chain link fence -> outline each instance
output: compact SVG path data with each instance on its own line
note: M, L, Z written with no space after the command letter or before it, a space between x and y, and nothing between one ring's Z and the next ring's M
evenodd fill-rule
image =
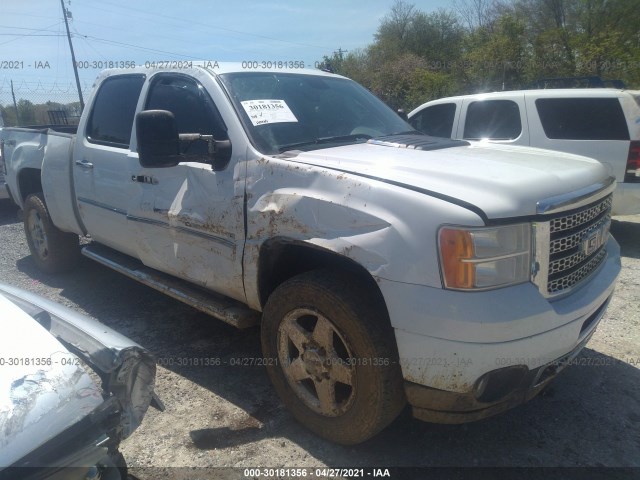
M16 126L77 124L80 118L81 110L77 89L75 83L66 84L62 83L26 82L19 82L2 81L0 85L0 126ZM87 98L91 88L86 86L83 90L83 97Z

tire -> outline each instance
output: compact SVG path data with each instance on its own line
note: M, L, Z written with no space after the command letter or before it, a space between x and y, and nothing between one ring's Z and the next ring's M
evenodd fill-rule
M128 467L125 459L121 452L117 449L114 451L110 451L107 457L103 461L99 463L100 478L127 480L130 478L128 474Z
M39 269L47 273L57 273L69 270L77 264L80 256L78 235L61 231L52 222L42 193L37 193L28 196L25 203L24 212L24 227L28 245L33 259Z
M357 278L324 270L318 270L299 275L283 283L270 296L264 309L261 331L262 347L268 374L280 398L299 422L321 437L340 444L349 445L360 443L374 436L394 420L406 403L394 335L384 306Z

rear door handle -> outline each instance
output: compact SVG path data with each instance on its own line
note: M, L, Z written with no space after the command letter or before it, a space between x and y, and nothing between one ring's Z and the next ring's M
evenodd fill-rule
M93 167L93 163L87 162L89 161L82 159L84 160L77 160L76 159L75 164L85 169L92 169Z

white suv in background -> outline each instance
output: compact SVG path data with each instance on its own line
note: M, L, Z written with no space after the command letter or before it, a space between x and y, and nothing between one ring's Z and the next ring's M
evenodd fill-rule
M640 214L640 91L586 88L512 91L479 94L444 98L426 103L409 113L409 120L413 127L431 136L530 146L582 155L594 158L608 166L619 184L614 195L613 215Z

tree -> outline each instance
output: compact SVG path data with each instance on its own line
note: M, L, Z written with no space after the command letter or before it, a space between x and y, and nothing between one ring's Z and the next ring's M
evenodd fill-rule
M4 122L4 126L15 126L18 124L16 116L16 109L12 106L4 106L0 105L0 113L2 116Z
M28 125L35 124L36 120L34 104L28 100L24 99L20 99L17 103L18 117L22 125Z
M469 31L473 31L479 28L487 27L493 19L493 13L495 6L494 2L491 0L454 0L453 5L454 9L461 20L466 26Z
M640 8L640 0L455 0L453 11L424 12L402 0L396 0L389 12L381 21L372 43L365 48L351 52L345 56L335 54L324 59L337 72L360 82L395 108L410 109L427 100L444 96L490 90L523 88L539 78L598 75L606 79L621 78L631 88L640 86L640 33L636 16Z

